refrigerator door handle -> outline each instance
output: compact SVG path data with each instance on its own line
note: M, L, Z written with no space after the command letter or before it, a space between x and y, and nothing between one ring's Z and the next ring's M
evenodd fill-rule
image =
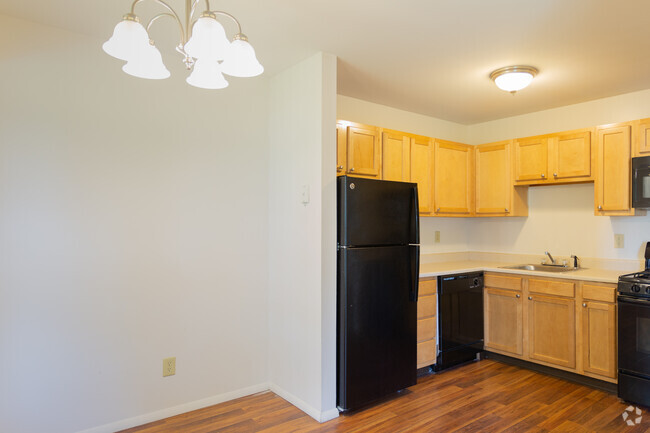
M412 201L411 199L412 208L411 213L412 217L412 228L410 236L412 240L411 243L416 244L420 244L419 233L419 207L418 196L417 183L411 190L412 192Z
M419 293L419 274L420 246L411 246L410 250L411 254L411 288L409 294L409 300L412 302L417 302Z

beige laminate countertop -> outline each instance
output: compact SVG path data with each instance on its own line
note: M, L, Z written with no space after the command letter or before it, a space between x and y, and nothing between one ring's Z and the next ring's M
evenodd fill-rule
M422 263L420 266L420 278L469 272L481 271L485 271L545 277L590 281L608 283L618 283L618 276L629 273L628 271L587 268L565 272L554 272L532 271L513 269L504 269L503 266L512 266L513 264L499 262L481 261L448 261L450 262L430 263Z

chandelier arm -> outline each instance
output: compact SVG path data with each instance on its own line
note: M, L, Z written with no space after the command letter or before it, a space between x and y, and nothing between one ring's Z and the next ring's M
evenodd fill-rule
M182 21L174 9L170 6L163 0L152 0L167 9L171 13L160 14L153 18L147 27L148 30L150 24L155 20L161 16L165 16L169 15L176 21L179 27L181 38L181 43L184 45L186 41L186 36ZM145 0L134 0L131 7L131 14L134 14L135 6Z
M238 20L232 15L228 13L221 11L210 11L212 14L225 16L233 20L236 24L238 28L238 30L237 34L241 34L242 33L241 26Z

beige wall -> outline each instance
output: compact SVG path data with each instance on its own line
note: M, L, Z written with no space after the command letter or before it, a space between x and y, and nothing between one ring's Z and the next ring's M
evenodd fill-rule
M67 433L93 428L93 432L110 432L267 388L268 266L268 84L264 78L232 80L230 88L210 93L185 85L181 67L166 81L139 80L120 72L120 62L102 53L100 40L0 16L0 274L0 431L15 433ZM177 375L162 378L162 358L177 357ZM178 58L173 52L163 54L171 69Z
M514 252L542 255L546 249L560 256L574 254L586 257L635 259L642 258L644 242L650 241L650 216L636 217L597 217L593 215L593 184L581 185L534 187L529 188L529 218L421 218L421 240L423 253L461 251ZM456 140L474 144L592 126L641 118L650 117L650 89L638 92L470 126L454 125L432 118L338 95L338 118L402 130L440 138ZM624 234L625 248L614 248L614 234ZM434 237L436 230L441 231L441 243L434 243Z
M270 83L270 107L269 130L271 152L270 156L269 199L269 379L272 390L318 420L326 420L337 416L335 380L336 374L336 323L335 304L336 300L335 263L336 244L335 229L336 220L335 171L323 169L335 165L335 129L327 126L335 124L336 70L336 57L320 53L274 76ZM309 188L309 203L303 203L302 190Z

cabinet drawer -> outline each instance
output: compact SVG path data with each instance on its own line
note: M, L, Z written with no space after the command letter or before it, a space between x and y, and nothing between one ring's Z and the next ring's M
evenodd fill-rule
M436 363L436 340L429 340L417 344L417 368L421 368Z
M436 317L424 319L417 321L417 341L421 342L426 340L435 339L436 335Z
M489 274L485 274L484 279L484 287L501 288L515 290L521 290L521 283L522 279L518 277L514 277L502 275Z
M438 279L434 278L432 279L424 280L420 280L419 283L419 296L429 295L437 293L436 292L437 284L437 280Z
M429 296L420 296L417 305L417 318L421 319L433 316L436 314L436 295L431 295Z
M616 299L616 286L603 286L585 283L583 286L583 298L586 300L591 300L598 301L614 303Z
M535 279L530 278L529 281L529 292L559 296L570 297L575 297L575 284L570 282Z

